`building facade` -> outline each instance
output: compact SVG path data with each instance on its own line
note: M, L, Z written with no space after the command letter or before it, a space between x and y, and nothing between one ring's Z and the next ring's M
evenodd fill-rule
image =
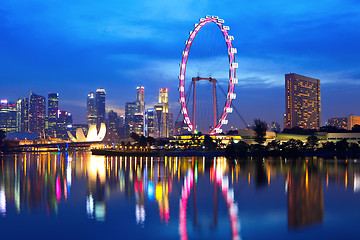
M45 122L46 102L45 97L36 94L32 92L30 93L29 104L29 131L33 133L36 133L42 135L45 133Z
M138 101L134 101L136 102L126 102L125 107L125 138L129 138L130 137L130 133L134 131L135 119L135 115L140 113L140 105Z
M48 120L47 129L47 134L49 134L51 136L55 136L56 132L58 117L58 102L59 98L58 93L49 93L48 96L48 113L47 122Z
M150 108L146 110L145 115L145 136L148 137L155 137L155 110L154 108Z
M28 119L29 115L28 113L29 107L29 99L27 98L23 98L25 99L19 99L17 102L17 131L20 132L28 132L29 127L29 123Z
M95 124L97 123L96 114L96 109L95 105L96 101L95 100L95 96L94 92L90 92L87 97L87 123L88 125Z
M56 133L57 134L53 135L59 138L67 139L68 137L67 131L71 131L73 127L72 124L73 124L72 117L71 113L70 113L66 111L58 110L58 114L57 125Z
M173 136L173 117L172 113L169 112L168 91L168 88L160 88L159 93L159 105L161 105L163 106L162 118L163 118L161 122L162 122L161 131L160 137L168 137Z
M350 115L346 116L348 117L332 118L328 119L328 125L342 129L352 130L352 128L356 125L360 125L360 116Z
M4 99L1 100L0 111L0 130L2 130L6 132L6 133L10 132L14 132L17 131L18 127L17 120L17 104L15 103L11 103Z
M98 128L101 124L101 123L105 123L106 114L105 107L105 99L106 93L104 89L102 88L100 88L96 90L96 116Z
M298 127L306 129L319 129L321 125L321 101L320 80L308 77L293 73L285 74L285 105L284 124L284 128L289 128Z
M138 86L136 89L136 101L138 101L140 106L140 112L143 116L145 113L145 99L144 90L145 92L144 86Z
M112 140L116 140L119 138L118 134L119 122L119 118L117 114L117 113L112 110L111 109L108 113L108 125L107 130L108 128L107 135L108 139Z

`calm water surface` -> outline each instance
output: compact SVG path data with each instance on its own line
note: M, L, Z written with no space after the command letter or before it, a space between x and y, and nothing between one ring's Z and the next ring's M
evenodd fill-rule
M249 159L233 162L225 158L179 157L152 158L148 157L107 157L93 156L86 151L66 154L19 154L0 157L0 239L177 239L360 239L360 165L353 159L326 160L309 158L305 159L283 159L279 158Z

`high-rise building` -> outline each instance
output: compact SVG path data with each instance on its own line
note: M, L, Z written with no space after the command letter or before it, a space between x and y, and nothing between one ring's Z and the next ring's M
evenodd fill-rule
M107 130L108 139L113 140L117 140L118 138L118 137L119 119L117 113L112 110L111 109L108 113L108 132Z
M90 92L87 97L87 123L88 125L92 124L96 124L97 123L96 114L96 105L95 96L94 92Z
M48 123L47 132L50 136L54 136L56 131L58 119L58 102L59 96L58 98L58 93L49 93L48 96L48 119L47 117Z
M144 90L144 86L138 86L136 89L136 101L138 101L140 106L140 112L143 116L145 112L145 103Z
M155 110L154 108L150 108L146 110L145 115L145 136L148 137L155 137Z
M173 136L173 114L169 112L168 93L168 88L160 88L159 93L159 105L160 103L163 107L163 111L162 118L163 116L162 122L163 126L161 127L162 129L161 137L168 137Z
M17 103L17 109L18 113L17 115L18 127L18 131L27 132L29 131L29 100L28 98L21 99L19 99Z
M45 122L46 102L45 97L36 94L32 92L30 93L29 108L29 131L34 133L43 134L44 134L45 130Z
M163 126L164 128L163 119L164 121L163 114L164 116L163 109L163 105L155 105L154 107L155 111L154 124L155 134L154 134L156 138L164 137L163 132Z
M320 80L300 75L293 73L285 74L285 105L284 124L284 128L288 128L299 127L306 129L319 129L321 125L321 101Z
M182 121L175 121L175 122L174 126L175 125L174 129L175 135L182 135L189 134L188 128L187 124L186 124Z
M160 88L159 93L159 104L162 104L163 106L163 111L164 113L168 113L169 112L168 95L168 88Z
M105 97L106 93L104 89L102 88L100 88L96 90L96 116L98 128L103 122L104 124L106 116L105 105Z
M56 137L60 138L67 139L68 137L67 131L71 131L73 126L71 125L73 124L72 117L71 113L70 113L66 111L58 110L58 114L56 134Z
M130 133L134 131L135 119L135 115L140 113L140 105L138 101L134 101L136 102L126 102L125 109L125 138L129 138L130 137Z
M0 130L2 130L6 132L12 132L17 131L18 127L17 126L17 104L15 103L11 103L4 99L1 100L0 111Z

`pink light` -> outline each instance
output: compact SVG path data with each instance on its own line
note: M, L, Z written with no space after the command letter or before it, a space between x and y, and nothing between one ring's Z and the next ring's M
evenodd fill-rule
M56 182L56 190L55 188L56 192L56 199L59 201L61 197L61 190L60 181L59 177L57 177Z
M223 34L227 45L229 57L229 62L230 66L235 62L235 58L234 53L231 53L232 43L229 39L229 35L226 29L223 29L222 24L217 21L217 19L210 18L206 18L198 24L191 33L187 41L182 59L180 70L180 91L181 105L183 110L187 108L186 106L185 93L185 74L187 61L191 45L196 35L200 30L203 26L211 22L215 23L219 27ZM233 93L234 89L234 83L230 80L235 77L236 71L235 73L235 68L230 67L229 93ZM222 120L226 120L228 114L226 110L231 106L232 100L227 97L226 105L222 114L220 118ZM183 111L184 117L187 124L189 128L192 128L192 124L186 111ZM212 135L216 134L218 130L223 126L220 120L210 134Z

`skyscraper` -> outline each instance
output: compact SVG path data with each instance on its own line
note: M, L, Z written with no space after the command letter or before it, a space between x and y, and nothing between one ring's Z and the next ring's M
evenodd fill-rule
M1 100L0 111L0 130L2 130L6 132L12 132L17 131L17 104L8 102L7 100L3 99Z
M29 108L29 131L34 133L43 134L44 134L45 128L45 112L46 106L45 97L36 94L32 92L30 93Z
M20 126L20 127L19 131L28 132L29 130L29 100L28 98L24 98L21 102L19 106L18 107L18 111L20 114L20 118L17 118L21 121L18 123ZM19 108L20 106L20 110Z
M125 109L125 138L129 138L130 137L130 133L134 131L135 120L135 115L140 113L140 105L138 101L134 101L136 102L126 102Z
M145 115L145 136L148 137L155 137L155 110L154 108L150 108L146 110Z
M162 116L166 115L164 113L163 105L155 105L154 107L155 111L154 124L154 130L155 128L154 134L156 138L164 137L163 132L164 125L163 123L164 117Z
M163 106L162 121L161 121L163 126L161 128L161 137L169 137L173 135L172 132L173 122L172 124L173 118L172 113L169 113L168 93L168 88L160 88L159 93L159 104L161 104Z
M16 118L17 124L17 131L27 132L28 130L28 111L29 105L28 98L23 98L25 99L18 99L17 104L17 120Z
M96 116L95 100L95 96L94 92L90 92L87 97L87 123L88 125L92 124L96 124L97 123Z
M144 86L138 86L136 89L136 101L138 101L140 105L140 111L141 115L144 115L145 111L145 105L144 90Z
M306 129L319 129L321 125L321 101L320 80L300 75L293 73L285 74L285 105L284 124L284 128L288 128L299 127Z
M160 88L159 93L159 104L162 104L163 106L163 111L164 113L168 113L169 112L168 95L168 88Z
M56 129L58 117L58 102L59 96L58 98L58 93L49 93L48 96L48 131L47 131L50 136L54 136Z
M105 121L106 114L105 109L105 97L106 93L104 89L102 88L98 88L96 91L96 114L97 124L99 128L102 122L103 124Z
M118 139L118 135L119 121L120 121L118 117L117 113L112 110L111 109L108 113L108 129L107 133L108 139L112 140L116 140Z
M67 139L68 137L67 131L71 131L72 129L72 116L70 112L58 110L57 117L58 117L57 122L56 137L60 138Z

